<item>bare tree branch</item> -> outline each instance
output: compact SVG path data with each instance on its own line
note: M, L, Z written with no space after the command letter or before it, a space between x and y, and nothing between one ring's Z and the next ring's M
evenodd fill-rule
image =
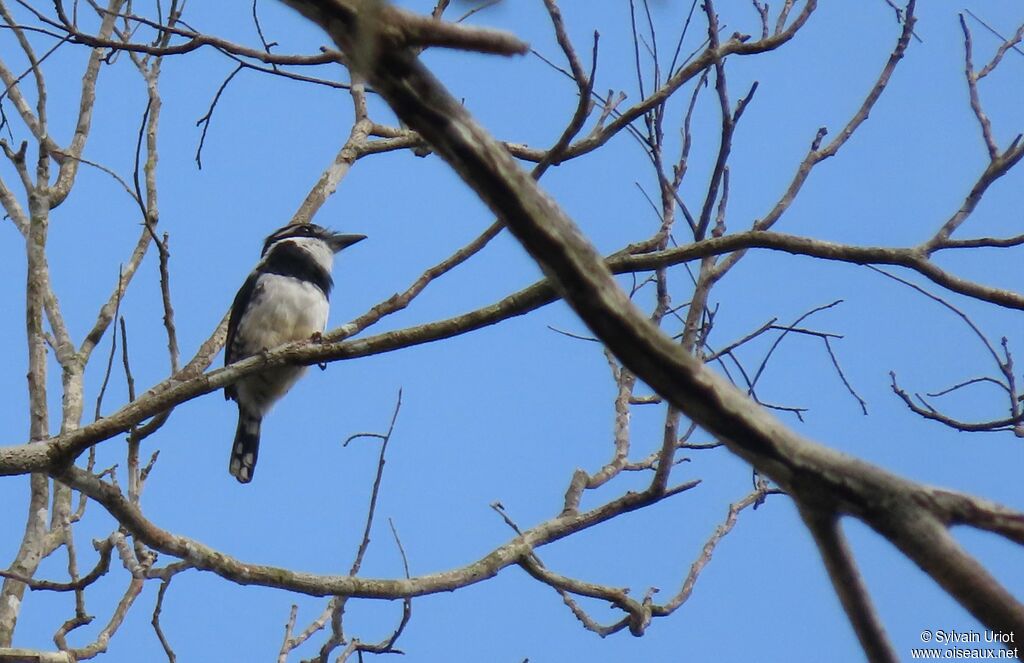
M866 587L854 561L853 555L843 535L836 515L810 507L802 507L801 514L816 542L835 591L839 597L869 661L876 662L898 662L899 657L888 637L878 615L873 606Z
M772 417L768 409L801 414L805 408L768 402L757 393L760 377L783 336L798 334L820 338L840 379L866 412L865 401L849 383L830 342L843 336L773 319L736 340L715 286L751 248L859 265L903 267L948 291L1008 309L1024 310L1024 294L965 278L936 263L939 251L1020 250L1024 235L953 239L990 190L1024 158L1020 136L1000 149L978 87L1024 36L1022 26L977 69L971 33L962 17L968 97L990 158L961 203L922 244L908 247L858 246L774 232L817 164L839 153L875 107L914 35L915 3L889 4L901 25L900 35L866 96L835 137L821 127L787 187L763 219L743 220L744 232L729 218L735 132L759 85L754 81L734 103L727 79L738 57L772 52L804 30L817 2L785 0L775 9L753 0L760 37L732 33L712 2L690 5L669 66L663 70L656 21L648 2L629 4L639 99L623 109L624 93L595 93L599 36L594 32L588 71L557 0L543 0L562 58L540 58L568 78L574 107L550 148L494 140L419 62L418 55L429 46L505 54L525 52L526 44L507 33L440 20L450 2L439 0L429 17L394 8L382 0L284 0L323 27L339 49L306 56L277 53L252 3L255 48L202 33L181 20L182 2L157 2L147 18L129 1L54 3L50 14L19 1L37 24L23 26L0 0L0 22L21 51L0 64L0 128L8 122L3 100L35 144L0 141L11 183L0 180L0 203L26 242L25 327L28 344L29 428L26 444L0 447L0 476L30 474L26 529L0 589L0 656L62 662L94 657L107 650L148 581L160 581L150 624L169 662L177 659L159 621L173 576L194 567L228 582L327 598L323 611L302 628L293 605L277 657L280 662L322 630L324 640L314 661L362 659L364 653L402 653L395 645L411 618L412 597L474 586L513 565L555 590L584 627L603 637L628 628L635 636L685 603L720 541L734 528L742 511L785 492L801 513L868 659L897 660L840 528L841 518L857 518L892 543L989 629L1024 632L1024 607L949 535L951 526L967 526L1024 545L1024 513L972 496L918 484L805 439ZM166 528L144 512L141 496L160 449L146 461L140 443L165 423L175 406L262 371L286 365L355 359L457 336L527 313L563 298L591 331L560 333L601 343L615 385L607 453L594 468L574 471L557 515L520 529L498 503L495 507L516 535L452 569L413 576L396 529L389 519L405 577L360 577L376 520L385 456L402 397L386 433L359 434L383 440L361 538L348 575L326 575L248 562ZM242 68L349 90L354 115L349 133L295 212L291 223L310 223L360 158L408 148L416 156L439 155L472 187L497 218L475 238L423 271L411 284L320 339L270 348L246 360L206 372L225 339L224 319L182 368L171 292L168 232L158 236L157 166L161 58L194 52L207 45L237 64L212 101L202 135L225 87ZM754 467L754 491L729 507L668 600L584 579L562 564L557 572L540 561L543 547L700 486L687 464L721 445ZM50 211L69 197L83 162L113 176L138 204L141 232L113 290L80 343L73 340L51 281L47 251ZM637 182L652 211L649 234L602 259L565 213L535 183L548 170L603 147L623 130L637 142L653 168L658 188ZM408 306L431 284L481 252L507 227L543 269L547 278L462 315L356 338L357 334ZM970 326L998 365L992 376L955 377L953 387L922 395L891 387L913 413L965 431L1024 431L1024 406L1008 339L997 345L957 307L908 280L893 277L950 308ZM99 69L129 59L147 86L147 108L139 125L132 182L84 155L92 124ZM129 349L120 305L151 244L156 246L170 376L137 395ZM118 318L128 398L122 407L82 427L86 369L96 346ZM10 649L25 589L74 593L74 612L53 625L59 653ZM47 57L67 43L87 60L65 147L51 137L46 78ZM85 609L86 590L107 574L115 548L122 564L123 595L85 647L69 647L68 636L93 620ZM983 383L995 384L1009 416L971 423L948 415L928 401ZM403 601L401 614L376 641L354 636L345 614L351 598ZM95 568L80 576L75 531L81 541L85 506L94 501L116 520L116 532L94 543L99 554ZM708 104L718 116L710 162L693 165L703 179L692 188L692 130ZM95 469L96 446L127 431L124 460L104 471ZM641 437L631 425L634 405L662 404L656 435ZM36 579L40 560L65 548L67 579ZM340 64L350 71L352 85L309 75L290 68ZM745 365L746 344L779 334L759 367ZM62 399L59 420L51 411L51 365L60 368ZM609 622L592 617L580 595L618 609ZM396 127L378 122L379 108L366 95L378 95L400 117ZM707 21L706 34L686 37L693 16ZM682 58L684 36L699 45ZM693 241L678 246L680 226Z
M835 495L837 511L859 517L899 546L989 628L996 630L1024 630L1024 607L957 546L934 518L920 513L921 507L914 497L923 489L888 472L810 442L790 432L665 336L633 307L591 245L552 200L540 192L533 180L519 170L507 152L472 120L467 111L408 53L383 50L370 59L360 52L360 30L314 0L286 0L322 25L403 120L418 131L506 224L559 288L572 308L625 364L674 405L725 442L731 450L784 487L800 504L820 494ZM886 71L899 60L910 36L906 29ZM839 146L860 121L859 114L831 145ZM983 584L983 590L971 597L965 593L969 580ZM884 86L885 73L862 109L868 108ZM924 537L944 551L940 559L921 542ZM874 506L882 494L888 508L880 513Z

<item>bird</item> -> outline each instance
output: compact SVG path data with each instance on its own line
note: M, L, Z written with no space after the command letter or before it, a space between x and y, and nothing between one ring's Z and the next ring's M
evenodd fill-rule
M286 225L272 233L265 240L259 262L236 294L230 311L225 348L225 366L285 343L318 338L325 329L329 308L329 298L333 285L331 273L335 254L366 238L363 234L341 234L312 223ZM235 400L238 407L238 422L230 456L229 473L244 485L252 480L258 456L262 419L275 403L285 395L306 370L305 366L285 365L248 375L224 388L225 399Z

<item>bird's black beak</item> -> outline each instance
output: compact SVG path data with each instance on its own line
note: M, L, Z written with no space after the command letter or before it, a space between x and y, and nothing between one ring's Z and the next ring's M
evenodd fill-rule
M345 248L365 239L366 239L366 235L356 234L333 234L327 238L327 243L335 254Z

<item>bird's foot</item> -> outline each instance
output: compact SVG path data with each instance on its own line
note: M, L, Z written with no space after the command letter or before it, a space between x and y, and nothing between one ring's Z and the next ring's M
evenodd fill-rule
M324 343L325 340L321 332L317 331L312 334L310 338L310 342L320 343ZM321 371L325 371L327 368L327 362L318 362L317 365Z

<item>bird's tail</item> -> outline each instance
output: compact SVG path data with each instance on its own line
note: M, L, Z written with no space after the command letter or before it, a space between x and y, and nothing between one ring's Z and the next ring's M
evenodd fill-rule
M252 480L258 456L260 436L261 417L247 412L240 408L238 423L231 453L229 472L241 483L247 483Z

